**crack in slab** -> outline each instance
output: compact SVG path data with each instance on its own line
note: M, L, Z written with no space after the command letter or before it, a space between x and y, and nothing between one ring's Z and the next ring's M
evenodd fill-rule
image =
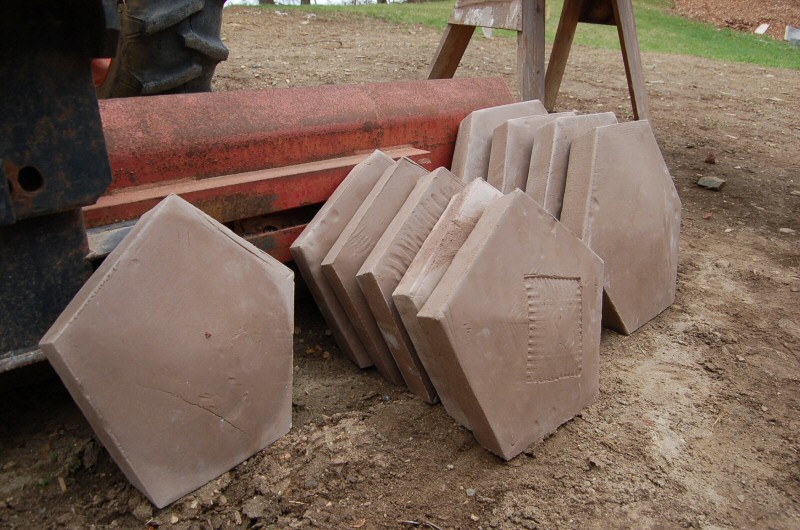
M173 393L163 389L146 387L141 387L143 388L163 393L180 400L187 404L201 409L215 416L230 426L244 434L250 434L239 427L223 416L200 404L192 402L179 395Z

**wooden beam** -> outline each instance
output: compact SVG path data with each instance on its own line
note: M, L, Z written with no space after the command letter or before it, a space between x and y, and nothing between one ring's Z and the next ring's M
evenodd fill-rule
M524 0L457 0L449 21L450 24L469 25L479 27L488 27L518 31L522 29L521 20L521 5Z
M649 109L640 50L638 42L635 20L633 11L632 0L613 0L615 14L622 53L625 66L632 106L635 119L649 119Z
M584 6L584 0L564 0L562 11L545 78L545 96L544 103L548 111L553 112L557 98L576 29Z
M517 66L519 85L519 90L522 100L545 99L545 0L523 0L522 7L522 31L518 33L518 43Z
M441 39L438 47L434 55L427 77L429 79L448 79L453 77L475 30L475 26L469 26L454 24L448 24Z

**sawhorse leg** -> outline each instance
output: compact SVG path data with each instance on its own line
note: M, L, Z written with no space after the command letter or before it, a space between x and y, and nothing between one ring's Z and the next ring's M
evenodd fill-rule
M454 24L448 24L435 53L428 75L428 79L448 79L453 77L473 34L475 30L475 26L470 26Z
M556 102L569 54L583 6L584 0L565 0L563 5L562 12L559 22L545 77L545 106L549 112L553 111Z
M629 89L634 117L636 119L649 119L649 114L645 82L632 5L632 0L612 0ZM554 109L576 28L579 21L585 0L565 0L545 79L545 106L550 112Z
M644 75L633 10L632 0L613 0L613 4L622 53L625 66L634 117L634 119L649 119L649 112Z
M523 1L522 12L522 30L518 32L518 44L517 63L519 91L523 100L544 99L545 49L545 0ZM474 32L475 26L448 24L436 51L428 75L428 79L441 79L453 77Z
M523 101L537 99L543 102L545 95L545 0L522 1L522 31L518 32L517 67L519 90Z

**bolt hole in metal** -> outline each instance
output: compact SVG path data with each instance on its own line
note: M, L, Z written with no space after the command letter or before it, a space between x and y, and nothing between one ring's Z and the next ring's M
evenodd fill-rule
M25 192L35 192L42 188L44 184L44 180L42 175L37 168L26 166L19 170L17 178L19 185Z

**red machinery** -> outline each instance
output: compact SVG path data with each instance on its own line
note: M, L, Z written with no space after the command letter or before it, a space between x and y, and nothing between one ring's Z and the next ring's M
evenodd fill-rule
M511 102L513 98L506 84L501 79L480 79L425 81L174 95L100 101L100 108L114 181L95 205L84 207L84 218L97 246L121 228L115 224L134 220L170 193L177 193L282 261L290 261L288 249L294 238L355 164L377 148L396 158L408 156L429 169L450 165L459 122L473 110Z
M26 288L9 284L9 297L0 296L0 315L14 326L0 349L0 373L44 358L31 341L42 335L89 274L79 262L101 259L122 239L138 217L171 193L175 192L283 262L291 259L287 248L352 167L377 148L396 158L408 156L429 169L450 165L459 123L471 111L514 101L506 83L498 78L485 78L189 94L105 100L98 102L113 181L95 203L81 208L87 232L70 212L45 215L39 219L52 219L52 227L39 227L37 218L5 229L0 235L0 244L8 246L8 253L27 252L29 262L45 255L49 261L31 274L21 263L6 262L14 276L24 277L37 292L26 296L31 325L20 320L17 300ZM44 171L39 188L28 193L34 198L55 183L80 191L82 175L67 172L56 182ZM40 278L53 278L60 274L76 278L63 288L57 303L43 299L41 293L48 292ZM67 271L48 241L57 242L76 265ZM62 226L59 215L69 217L71 239L56 234L54 226ZM12 173L13 184L23 184L22 174ZM18 194L16 204L25 205L27 198ZM81 204L81 195L63 208Z

